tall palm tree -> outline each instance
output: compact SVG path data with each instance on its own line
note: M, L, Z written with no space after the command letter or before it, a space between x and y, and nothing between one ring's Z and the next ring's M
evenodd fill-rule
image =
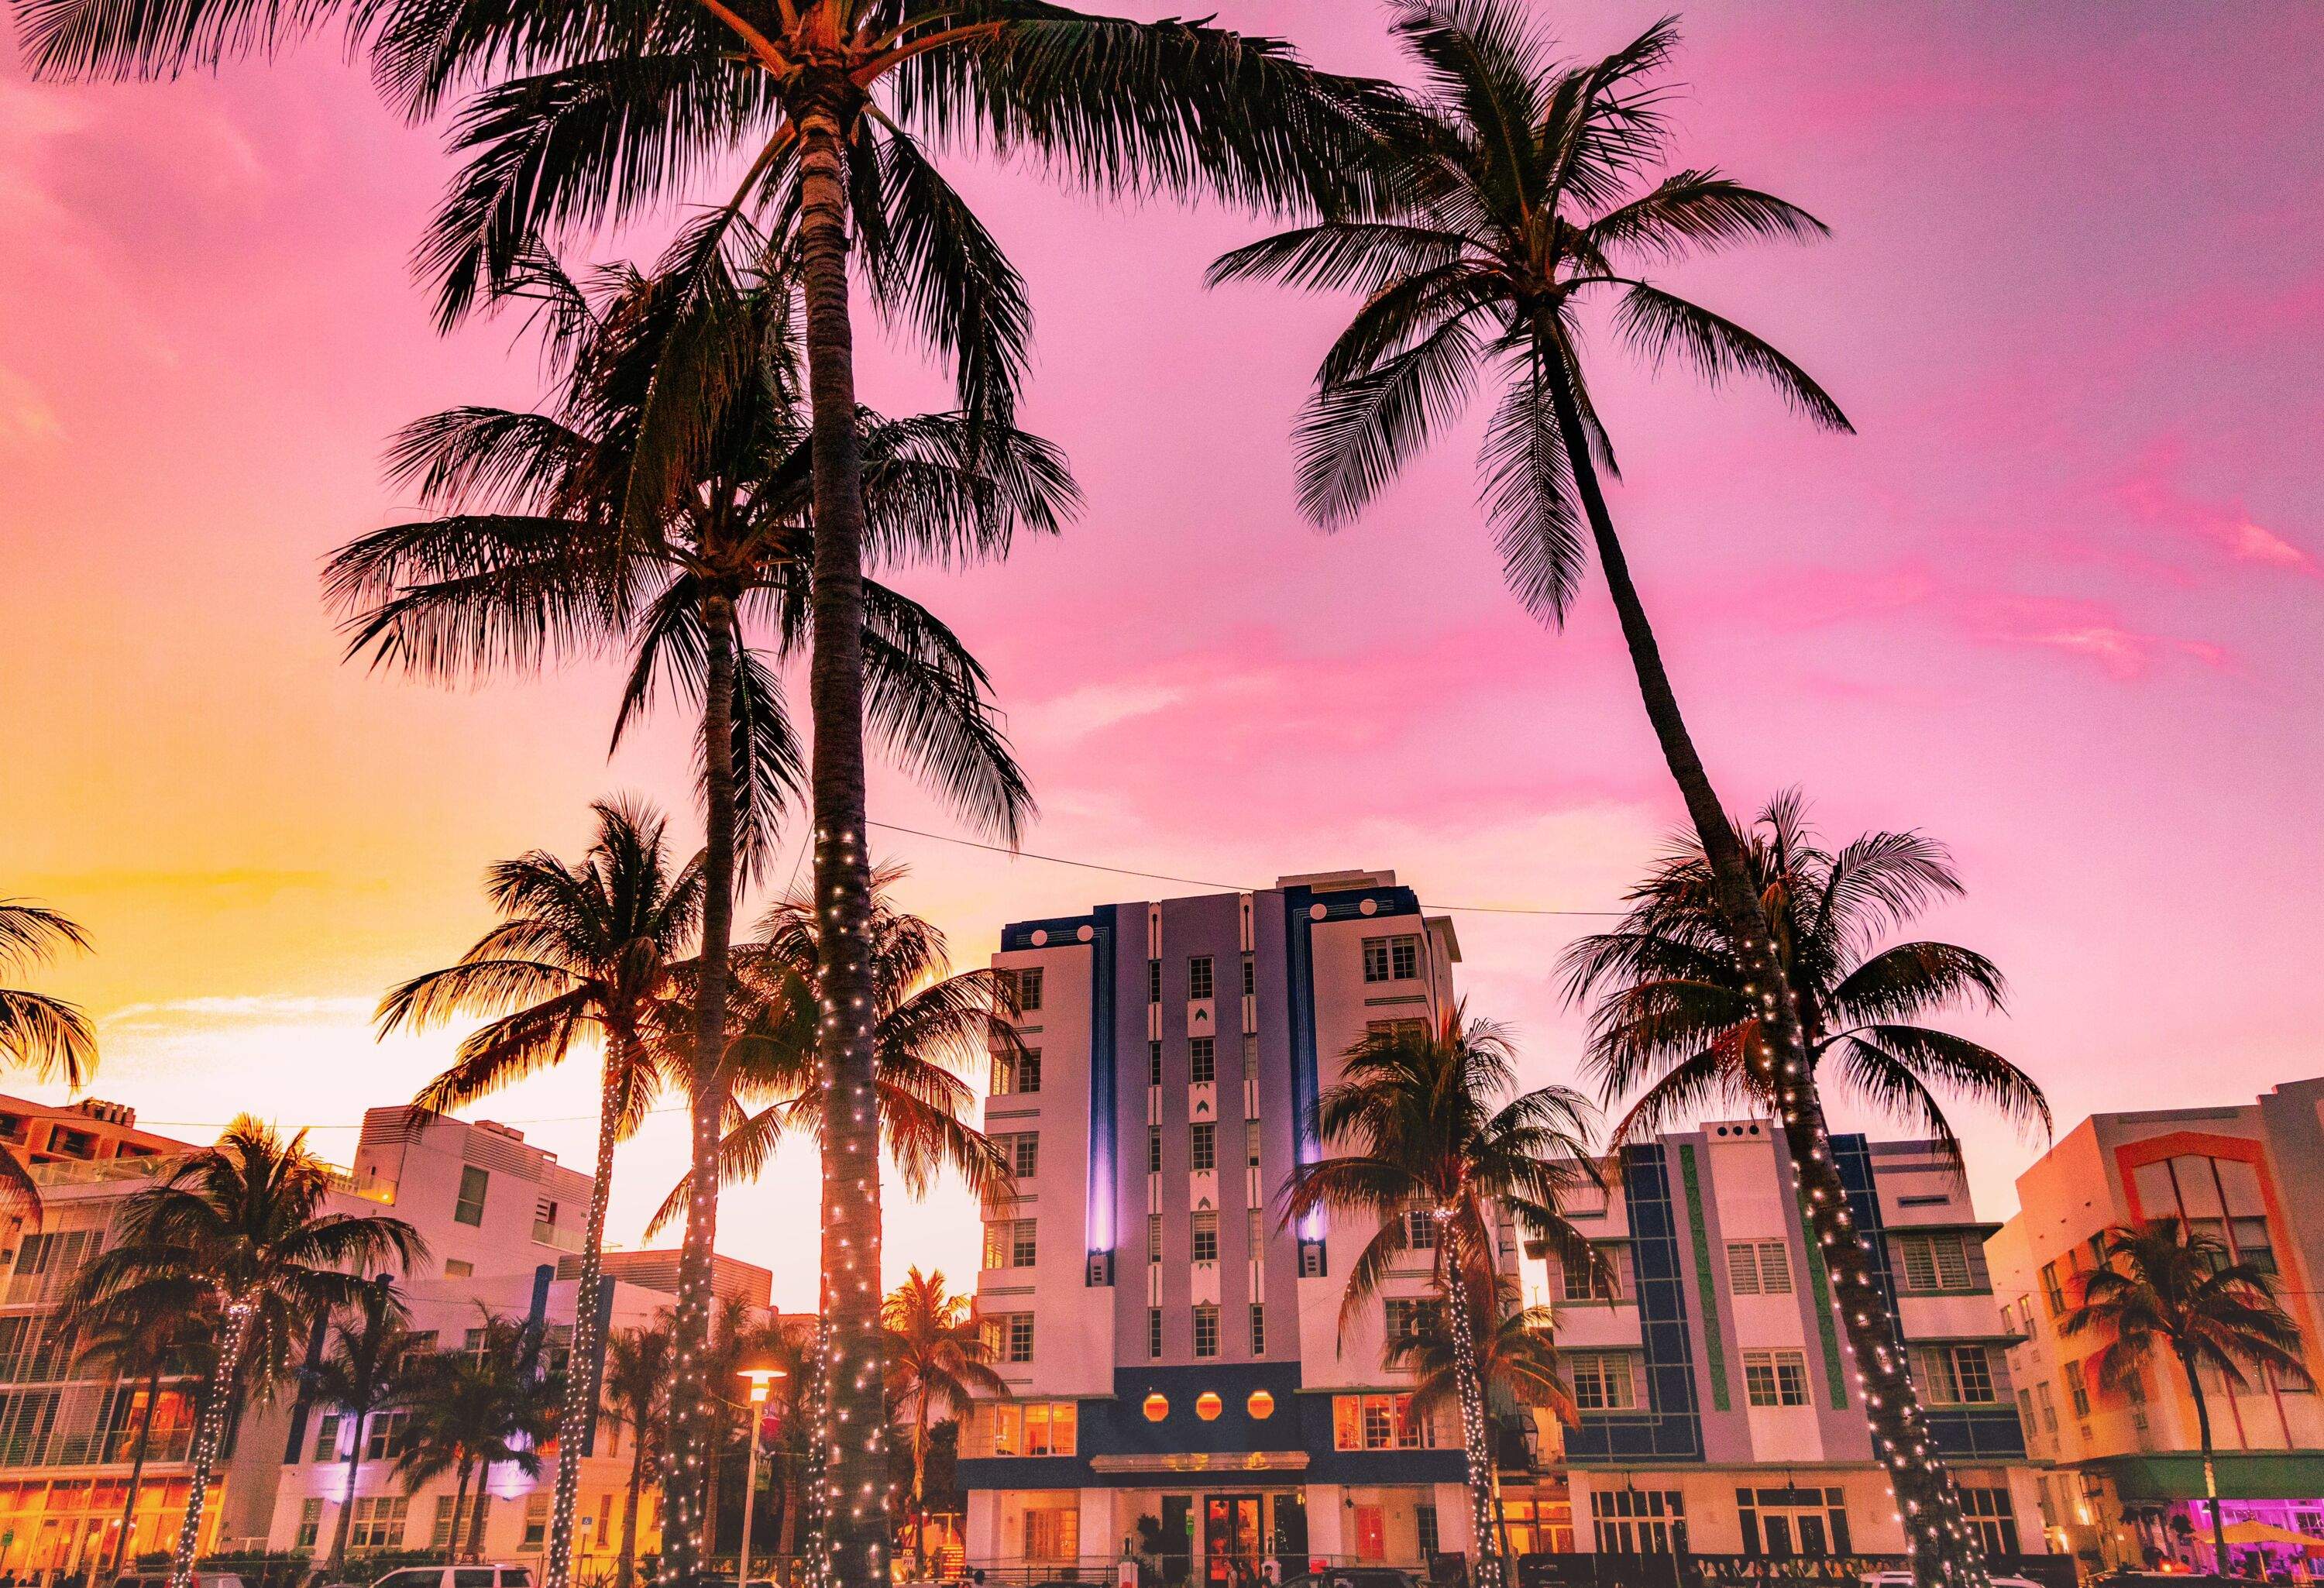
M2052 1114L2040 1085L2002 1055L1922 1021L1950 1005L2001 1010L2006 982L1987 956L1947 942L1887 939L1928 907L1963 891L1945 847L1918 832L1873 832L1831 849L1812 831L1796 794L1772 800L1749 829L1729 829L1770 943L1800 1031L1799 1056L1778 1076L1764 1064L1766 1049L1789 1040L1771 1029L1763 951L1739 947L1711 863L1701 845L1679 845L1628 897L1628 911L1615 930L1581 939L1563 957L1566 992L1575 1001L1596 997L1587 1059L1609 1101L1637 1093L1615 1138L1646 1135L1708 1106L1735 1103L1779 1114L1825 1259L1841 1295L1840 1321L1865 1380L1867 1417L1901 1498L1927 1509L1958 1508L1958 1496L1940 1458L1907 1453L1932 1449L1904 1351L1881 1293L1854 1294L1863 1276L1826 1133L1801 1129L1799 1099L1832 1090L1898 1118L1959 1150L1938 1092L1969 1097L2029 1130L2049 1131ZM1942 1561L1966 1573L1974 1536L1965 1529L1916 1553L1920 1564Z
M495 410L457 410L412 426L397 448L396 470L446 516L365 536L337 555L329 575L333 600L354 612L355 646L424 672L449 676L595 646L616 635L634 647L614 740L665 686L699 699L707 837L690 1076L696 1141L681 1260L675 1431L665 1460L680 1491L665 1496L672 1552L685 1570L698 1520L698 1439L717 1189L715 1076L726 1020L728 943L736 871L767 856L776 810L795 789L802 759L773 668L804 644L813 624L815 438L798 395L792 282L737 267L715 233L680 240L659 276L612 269L586 291L538 249L503 294L543 304L565 388L556 417ZM884 560L1000 556L1018 529L1053 532L1079 501L1062 461L1047 445L1006 424L956 413L895 420L859 411L854 421L871 549ZM872 725L897 755L992 832L1013 842L1031 802L990 706L984 672L951 632L918 604L868 580L859 593L860 652ZM551 1540L550 1588L560 1588L569 1534ZM673 439L673 414L699 428ZM765 651L741 642L759 630Z
M171 1588L187 1588L219 1444L245 1392L285 1382L316 1325L339 1309L360 1305L371 1271L392 1260L405 1269L426 1256L426 1243L410 1223L390 1215L331 1212L332 1170L306 1146L304 1131L286 1140L261 1121L244 1114L231 1124L214 1146L187 1159L159 1183L125 1199L113 1224L115 1242L80 1269L65 1304L68 1316L82 1307L186 1306L198 1295L214 1296L224 1320L192 1452L188 1501L171 1565Z
M1930 907L1965 891L1945 845L1916 831L1874 831L1832 849L1815 833L1798 794L1784 793L1736 836L1801 1016L1811 1077L1959 1149L1938 1091L1969 1097L2029 1130L2050 1131L2051 1109L2038 1084L2006 1058L1978 1043L1921 1022L1952 1005L1995 1012L2005 1009L2006 980L1987 956L1946 941L1887 939ZM1628 909L1616 929L1580 938L1561 958L1568 1000L1594 1002L1587 1060L1608 1102L1637 1094L1613 1139L1642 1138L1716 1105L1777 1109L1781 1099L1752 1056L1764 1040L1750 970L1737 951L1702 847L1683 841L1626 897Z
M2083 1278L2081 1297L2061 1321L2061 1332L2070 1338L2097 1331L2109 1336L2096 1356L2100 1384L2117 1391L2139 1382L2148 1362L2166 1353L2180 1365L2196 1410L2217 1572L2226 1573L2228 1560L2216 1475L2212 1431L2203 1374L2209 1369L2232 1391L2246 1388L2246 1368L2258 1368L2278 1375L2305 1375L2301 1331L2276 1298L2273 1271L2238 1260L2221 1236L2171 1215L2106 1232L2100 1265Z
M479 1304L479 1325L461 1349L438 1352L410 1363L402 1401L410 1417L395 1469L408 1493L449 1471L456 1477L449 1537L453 1559L474 1558L482 1551L488 1484L493 1467L509 1463L529 1477L540 1473L539 1447L557 1434L566 1375L550 1370L547 1330L541 1319L500 1315ZM479 1498L472 1512L466 1504L472 1477Z
M108 1578L118 1572L131 1544L144 1466L152 1450L154 1427L166 1385L176 1385L177 1416L186 1417L190 1393L186 1381L205 1377L216 1354L218 1315L206 1297L186 1296L185 1306L143 1306L125 1297L82 1321L77 1361L83 1369L100 1368L112 1371L122 1385L136 1385L142 1400L130 1445L130 1466L118 1529L104 1570ZM160 1300L159 1296L143 1296L134 1301Z
M418 1103L434 1110L460 1106L564 1059L577 1043L598 1048L602 1075L595 1178L581 1251L573 1361L595 1361L598 1290L605 1221L616 1144L642 1123L668 1067L644 1035L672 989L672 967L694 943L705 893L700 857L675 865L665 841L665 819L642 805L602 801L594 805L597 836L581 863L571 864L542 850L496 864L488 874L487 891L503 919L451 966L414 978L389 992L379 1010L380 1032L431 1025L464 1013L495 1017L462 1041L453 1066L421 1091ZM559 1460L555 1479L550 1551L569 1550L579 1473L578 1461ZM559 1451L578 1451L592 1409L586 1373L569 1374L558 1426Z
M1609 332L1651 365L1677 356L1715 387L1733 376L1762 379L1814 425L1849 430L1840 406L1791 359L1748 329L1646 279L1689 254L1755 241L1816 239L1827 229L1804 209L1710 170L1660 171L1671 140L1656 76L1675 52L1677 27L1667 18L1602 60L1561 64L1515 0L1396 0L1395 32L1420 68L1425 87L1414 115L1382 124L1378 155L1388 174L1340 214L1231 253L1213 266L1213 280L1259 278L1365 294L1363 306L1326 356L1298 436L1302 504L1325 528L1351 521L1419 448L1453 422L1481 378L1500 388L1478 461L1481 504L1519 598L1547 623L1563 621L1593 549L1614 603L1648 717L1705 856L1715 901L1759 1011L1751 1052L1801 1176L1803 1214L1829 1253L1842 1317L1869 1320L1849 1330L1876 1440L1905 1515L1919 1581L1984 1586L1985 1574L1942 1461L1913 1454L1932 1446L1905 1361L1851 1230L1803 1020L1741 849L1690 734L1606 501L1600 473L1615 473L1614 451L1584 377L1584 308L1610 301Z
M643 1481L666 1416L672 1363L670 1334L667 1314L652 1325L614 1331L608 1338L602 1393L604 1410L629 1432L631 1461L624 1501L622 1537L617 1567L616 1588L633 1588L636 1581L637 1532Z
M1372 1300L1396 1260L1413 1249L1416 1214L1443 1306L1454 1318L1469 1317L1477 1297L1494 1297L1501 1262L1491 1234L1505 1210L1528 1238L1550 1242L1572 1261L1603 1262L1560 1210L1568 1192L1597 1178L1590 1147L1592 1109L1581 1094L1549 1085L1515 1095L1514 1050L1505 1028L1455 1006L1432 1028L1376 1029L1347 1050L1340 1079L1314 1101L1314 1132L1331 1155L1297 1169L1285 1186L1282 1218L1286 1226L1324 1208L1377 1221L1377 1229L1350 1266L1340 1313L1341 1329ZM1499 1583L1502 1565L1493 1551L1493 1462L1475 1328L1452 1328L1453 1375L1461 1417L1479 1578L1489 1588Z
M901 1417L909 1435L912 1477L909 1500L914 1526L914 1565L925 1575L926 1476L929 1433L936 1422L948 1418L959 1423L970 1414L976 1397L1006 1398L1010 1390L992 1364L992 1349L973 1312L970 1297L949 1292L941 1269L924 1275L916 1264L882 1301L881 1318L887 1334L888 1395L892 1413Z
M336 1574L344 1561L355 1504L359 1474L370 1417L394 1403L402 1395L406 1353L410 1349L407 1310L392 1278L382 1276L364 1283L353 1305L337 1313L327 1324L321 1357L300 1373L309 1400L337 1412L352 1428L346 1463L346 1482L331 1544L322 1570Z
M31 991L0 985L0 1063L26 1072L42 1081L60 1081L76 1089L82 1085L97 1063L96 1035L85 1013L74 1003ZM60 912L21 900L0 900L0 974L39 965L67 947L86 953L90 943L81 928ZM39 1213L40 1197L27 1168L8 1149L0 1146L0 1208L28 1216Z

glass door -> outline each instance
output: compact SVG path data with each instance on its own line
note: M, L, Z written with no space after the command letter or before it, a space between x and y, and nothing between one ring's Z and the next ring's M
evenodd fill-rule
M1206 1581L1217 1588L1247 1588L1259 1581L1261 1553L1261 1502L1258 1494L1217 1494L1204 1498L1204 1558Z

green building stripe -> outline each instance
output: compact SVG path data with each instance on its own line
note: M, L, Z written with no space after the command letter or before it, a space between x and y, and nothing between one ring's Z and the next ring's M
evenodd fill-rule
M1725 1370L1722 1325L1720 1315L1694 1148L1683 1142L1679 1149L1682 1173L1687 1202L1694 1264L1702 1306L1706 1366L1711 1386L1713 1409L1723 1412L1730 1409L1729 1392Z
M1826 1268L1812 1233L1806 1234L1807 1264L1816 1319L1821 1336L1832 1408L1842 1411L1848 1408L1846 1374L1833 1321L1833 1307Z

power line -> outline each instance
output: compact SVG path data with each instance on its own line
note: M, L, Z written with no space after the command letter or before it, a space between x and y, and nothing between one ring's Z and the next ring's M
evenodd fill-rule
M1237 892L1253 892L1268 891L1239 883L1151 872L1008 847L950 835L866 819L867 826L975 849L1013 859L1027 859L1115 874ZM1548 917L1617 917L1625 912L1615 910L1464 905L1427 902L1423 908L1453 913L1480 913Z

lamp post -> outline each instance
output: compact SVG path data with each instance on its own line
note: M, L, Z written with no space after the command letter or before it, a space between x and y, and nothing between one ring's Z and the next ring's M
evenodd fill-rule
M771 1380L787 1376L782 1370L770 1368L742 1369L739 1375L748 1380L752 1423L736 1588L749 1588L749 1567L759 1459L765 1408L770 1399Z

